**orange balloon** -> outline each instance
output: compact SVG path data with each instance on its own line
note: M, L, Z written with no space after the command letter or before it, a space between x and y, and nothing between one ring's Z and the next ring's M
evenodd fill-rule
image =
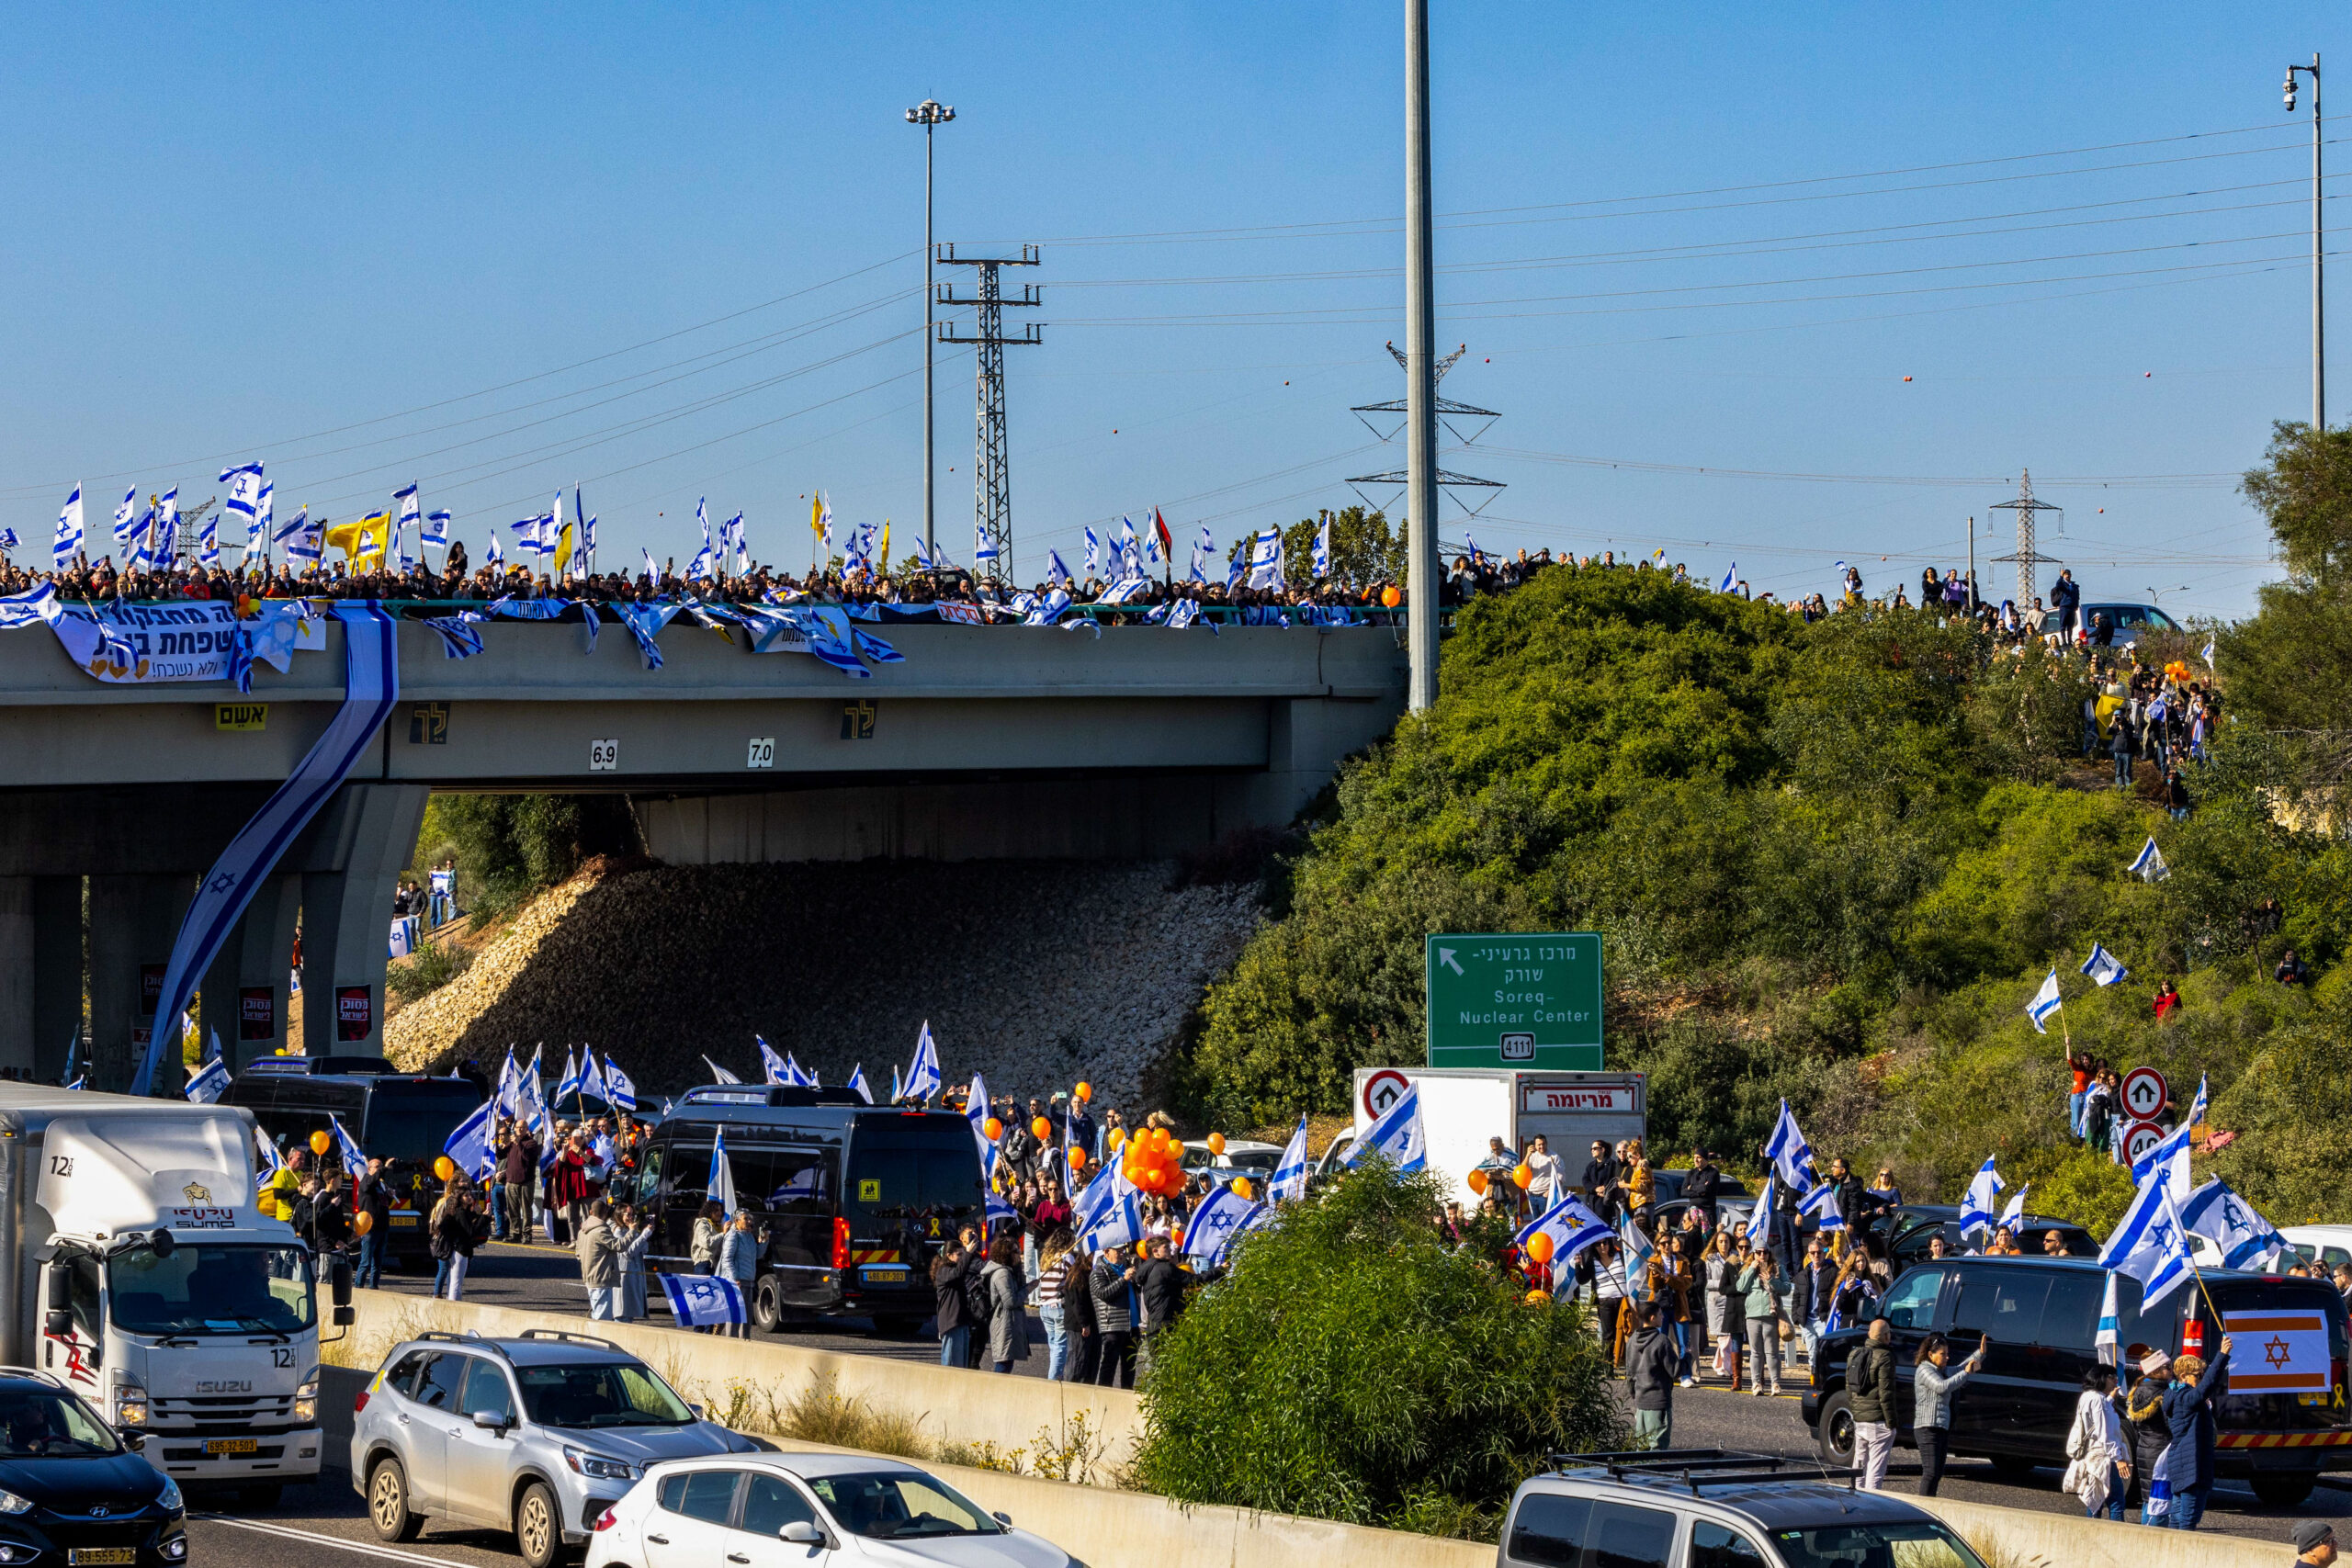
M1248 1178L1238 1178L1231 1183L1231 1189L1236 1196L1245 1201L1251 1200L1255 1192Z
M1522 1162L1511 1173L1511 1178L1515 1185L1523 1190L1531 1185L1534 1175L1532 1167Z
M1554 1255L1555 1245L1552 1236L1540 1233L1529 1238L1526 1247L1529 1257L1539 1264L1548 1262Z
M1475 1169L1466 1177L1467 1183L1475 1194L1484 1196L1490 1183L1488 1173L1483 1169Z
M1052 1130L1050 1121L1040 1115L1032 1122L1031 1130L1034 1135L1041 1141L1047 1139L1051 1134Z
M354 1215L352 1223L355 1234L364 1235L369 1233L374 1224L372 1213L364 1209Z
M1226 1149L1226 1138L1221 1133L1211 1133L1204 1141L1212 1154L1216 1156L1222 1156Z
M1091 1084L1081 1080L1075 1087L1075 1098L1081 1104L1091 1101L1092 1092Z
M1184 1228L1181 1226L1171 1227L1170 1240L1172 1247L1179 1248L1182 1247L1184 1235Z
M309 1142L312 1153L323 1156L328 1152L333 1141L329 1133L324 1130L316 1130L311 1136Z
M1401 603L1401 593L1396 586L1392 585L1383 590L1382 602L1385 606L1394 608Z
M433 1168L436 1176L442 1180L446 1182L452 1179L456 1171L455 1164L449 1156L444 1155L435 1158Z
M1001 1121L994 1117L989 1117L982 1122L982 1132L984 1136L992 1142L1001 1138L1004 1130Z
M1542 1304L1549 1302L1551 1298L1546 1292L1540 1289L1531 1289L1523 1300L1528 1304Z
M1125 1128L1113 1128L1109 1143L1114 1150L1122 1148L1128 1140Z
M1082 1170L1088 1163L1088 1157L1084 1149L1074 1147L1069 1151L1069 1161L1073 1170Z

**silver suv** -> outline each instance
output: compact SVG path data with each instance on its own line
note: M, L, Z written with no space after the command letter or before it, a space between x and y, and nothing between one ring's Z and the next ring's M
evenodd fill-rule
M548 1568L564 1548L585 1543L593 1522L657 1461L758 1452L761 1445L702 1417L644 1363L605 1340L534 1329L514 1339L432 1332L397 1345L356 1403L350 1471L361 1485L375 1531L386 1541L412 1540L427 1517L453 1525L512 1529L527 1568Z
M1563 1468L1531 1478L1515 1494L1498 1549L1499 1568L1575 1568L1577 1563L1632 1568L1838 1568L1894 1562L1907 1568L1984 1568L1980 1557L1943 1523L1905 1497L1830 1483L1854 1471L1825 1471L1808 1461L1712 1449L1555 1456Z

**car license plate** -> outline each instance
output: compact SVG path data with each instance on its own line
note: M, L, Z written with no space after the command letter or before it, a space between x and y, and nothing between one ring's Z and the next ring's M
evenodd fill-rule
M390 1224L397 1228L413 1228L419 1224L419 1216L413 1214L396 1213L390 1216Z
M874 1284L903 1284L908 1280L909 1273L905 1268L878 1268L869 1267L864 1270L864 1278L866 1282Z
M137 1549L129 1547L69 1549L68 1556L69 1565L125 1564L136 1563Z
M215 1457L254 1454L257 1450L257 1440L250 1438L213 1438L205 1440L204 1448L207 1457Z

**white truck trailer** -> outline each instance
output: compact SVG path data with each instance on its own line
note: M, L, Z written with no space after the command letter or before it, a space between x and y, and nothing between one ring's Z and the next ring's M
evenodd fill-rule
M1511 1149L1524 1153L1531 1136L1545 1134L1550 1152L1561 1160L1570 1185L1584 1170L1591 1141L1646 1137L1645 1076L1638 1072L1403 1067L1356 1068L1353 1088L1354 1136L1359 1138L1409 1085L1418 1089L1430 1168L1446 1179L1451 1194L1470 1205L1477 1201L1465 1178L1488 1156L1490 1137L1500 1136Z
M292 1228L256 1209L254 1127L249 1112L238 1109L0 1082L0 1279L17 1281L0 1299L0 1361L33 1366L60 1377L124 1430L146 1433L145 1458L185 1486L235 1487L250 1504L266 1505L286 1481L315 1478L323 1444L317 1418L320 1317L311 1255ZM334 1322L350 1323L348 1269L338 1267L334 1280Z

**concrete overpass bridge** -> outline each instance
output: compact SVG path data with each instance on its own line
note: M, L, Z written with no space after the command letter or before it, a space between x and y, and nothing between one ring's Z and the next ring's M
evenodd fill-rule
M626 793L653 855L675 863L870 858L1149 858L1204 846L1238 827L1284 824L1329 780L1340 760L1387 732L1405 707L1406 653L1400 631L1384 628L1067 629L914 624L876 628L905 658L856 681L804 654L763 654L681 620L662 634L663 669L647 672L626 629L608 626L590 653L578 623L490 623L481 655L453 661L421 626L401 628L400 705L350 780L288 851L202 980L206 998L238 997L243 1028L220 1033L238 1063L286 1044L288 960L299 913L303 930L307 1049L338 1047L336 996L351 999L341 1050L379 1045L390 902L433 790ZM0 1065L56 1076L88 993L93 1083L124 1085L195 882L323 731L343 697L342 627L330 622L326 651L298 654L287 673L257 668L250 698L221 683L99 684L72 664L45 628L0 632Z

